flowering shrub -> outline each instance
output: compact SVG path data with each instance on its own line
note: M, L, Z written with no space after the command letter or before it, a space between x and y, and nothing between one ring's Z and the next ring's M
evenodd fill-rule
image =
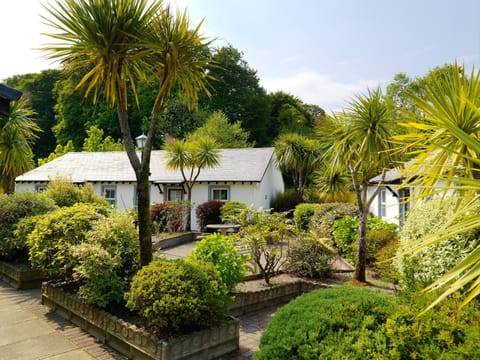
M169 201L164 203L152 204L150 211L150 215L154 229L154 232L177 232L181 230L183 222L183 215L185 211L190 211L189 205L184 201L177 200L175 201Z
M92 303L100 307L105 307L113 302L120 302L123 298L123 294L127 287L128 280L137 271L137 261L139 249L138 237L131 214L125 212L113 211L106 217L102 217L92 224L92 229L86 233L85 241L80 244L71 246L70 252L75 263L74 270L82 281L79 293L88 303Z

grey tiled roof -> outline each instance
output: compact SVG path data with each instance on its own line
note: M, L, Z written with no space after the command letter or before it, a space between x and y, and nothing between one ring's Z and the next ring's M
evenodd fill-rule
M74 152L68 153L28 172L15 178L17 182L43 182L60 176L69 178L74 182L132 182L136 181L135 175L125 152ZM262 180L269 163L273 156L273 148L247 148L245 149L223 149L220 154L220 165L214 168L202 170L197 181L234 181L257 182ZM182 182L181 172L166 169L166 151L152 151L150 171L151 171L150 181L157 183L178 183Z

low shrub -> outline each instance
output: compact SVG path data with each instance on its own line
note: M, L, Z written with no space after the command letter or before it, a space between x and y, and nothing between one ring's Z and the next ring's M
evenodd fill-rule
M297 205L296 190L294 189L288 189L283 193L278 193L273 197L271 201L270 206L274 212L286 212L294 210Z
M305 203L301 203L303 204L298 204L295 208L293 215L293 220L296 227L298 231L304 231L308 230L309 223L314 214L316 208L319 204Z
M136 311L151 325L157 326L160 331L170 334L176 334L187 333L210 326L222 320L227 312L229 301L228 290L213 265L201 262L180 260L157 260L142 268L133 278L130 290L125 294L126 304L129 309Z
M334 238L332 231L332 227L336 220L344 218L346 216L356 217L358 213L358 209L356 205L351 203L324 203L317 206L313 215L310 221L309 228L311 230L315 233L318 238L330 238L333 242Z
M71 245L79 244L85 241L85 236L88 230L92 228L93 223L101 217L96 208L90 204L77 203L74 206L60 209L49 213L37 218L38 219L33 230L27 237L27 245L29 248L29 260L33 266L47 271L51 277L69 277L72 271L74 264L69 252Z
M242 281L247 270L245 265L248 260L249 256L245 254L238 254L236 244L237 238L233 237L227 237L220 234L211 234L202 239L191 252L188 257L190 259L211 263L218 271L223 281L230 290L238 283Z
M204 230L207 224L216 224L221 223L220 214L221 216L221 208L223 204L221 201L215 200L211 200L201 204L200 203L196 209L197 222L201 229Z
M221 215L220 216L222 223L240 224L244 224L247 219L244 219L246 212L247 214L248 207L245 203L238 201L228 201L223 204L220 210Z
M183 222L183 215L184 211L189 211L189 208L184 201L177 200L175 201L170 201L163 203L153 204L150 209L150 217L152 221L154 232L158 233L161 232L177 232L181 230Z
M285 267L287 271L298 276L314 278L324 278L331 274L332 268L332 261L336 252L332 248L328 246L329 240L327 239L318 239L311 233L306 234L302 234L290 244L286 263Z
M394 263L394 259L399 247L399 243L398 238L389 242L385 245L378 251L376 255L376 259L373 265L373 269L380 277L384 281L393 283L394 285L398 284L400 280L400 276Z
M472 301L460 309L462 299L454 296L444 300L433 309L419 316L420 312L428 306L440 294L430 293L428 294L412 294L407 297L402 298L401 305L395 313L386 322L385 330L390 344L388 354L385 358L398 359L473 359L479 357L480 321L480 309L478 301Z
M365 288L343 287L337 287L328 289L317 290L299 297L278 310L261 337L259 351L254 355L255 360L290 359L382 359L386 351L387 343L386 335L379 330L385 323L389 315L395 307L395 299L383 292L370 290Z
M43 214L54 210L56 207L54 202L43 194L31 192L19 192L12 194L4 194L0 195L0 257L7 259L13 259L20 253L26 252L26 245L24 237L15 237L14 232L18 222L22 219L32 216Z
M96 204L102 207L109 207L110 205L105 198L95 193L92 185L88 183L81 185L73 184L69 179L61 177L50 181L46 189L43 193L54 201L57 206L62 207L69 207L77 203L87 203Z
M122 301L124 291L126 290L129 278L135 273L138 267L138 261L139 245L137 232L134 225L132 216L125 212L112 211L108 217L102 217L92 224L92 230L88 231L85 238L85 242L71 246L70 252L75 263L74 270L82 282L79 292L80 296L87 302L104 308L111 303L118 303Z

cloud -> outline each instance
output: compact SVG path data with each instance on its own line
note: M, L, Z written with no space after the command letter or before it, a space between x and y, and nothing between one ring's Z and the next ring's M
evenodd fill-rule
M364 93L369 88L373 88L379 85L381 81L373 80L362 80L350 83L345 83L337 82L325 75L311 71L304 71L285 77L260 79L261 85L270 92L274 92L280 90L291 94L299 98L306 103L318 105L328 112L341 110L353 96L359 93Z

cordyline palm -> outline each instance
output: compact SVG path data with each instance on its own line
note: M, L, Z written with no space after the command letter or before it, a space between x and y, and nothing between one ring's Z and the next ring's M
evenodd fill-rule
M165 146L167 153L167 167L176 170L180 170L184 183L187 188L187 198L190 205L192 197L192 190L195 183L199 176L202 169L211 168L219 165L220 156L217 143L207 138L200 138L199 140L187 142L183 140L177 140ZM189 210L186 214L186 231L191 230L191 215Z
M50 54L50 58L60 60L68 71L75 72L85 68L89 70L76 87L85 89L85 96L93 92L95 100L101 94L116 107L124 145L137 180L138 216L140 247L140 265L147 265L152 258L151 228L149 212L149 177L150 159L153 139L158 130L159 116L173 86L177 86L186 101L191 105L196 105L199 91L206 91L206 68L208 60L208 43L199 33L199 26L191 30L186 13L173 15L168 7L164 7L161 1L153 2L146 0L65 0L46 7L51 17L45 19L47 24L59 32L46 35L58 41L42 48ZM127 93L130 88L136 98L136 84L139 79L156 80L160 83L151 115L151 120L147 133L147 139L140 159L136 153L128 119L129 107L127 100Z
M32 141L37 138L36 132L41 131L32 118L35 114L31 109L27 107L26 100L22 98L18 101L13 103L9 118L0 116L0 184L5 193L14 193L15 177L29 170L34 167L33 154L31 148Z
M277 164L283 172L291 175L296 191L296 200L298 204L303 201L303 193L309 182L310 178L319 165L320 157L319 146L316 140L305 137L295 133L287 133L279 136L274 145Z
M346 172L350 175L359 211L358 246L357 245L354 279L362 282L366 282L366 225L369 209L380 188L378 186L373 193L368 193L369 179L385 171L393 165L392 151L393 145L389 140L395 125L389 107L384 100L380 89L370 90L366 96L358 95L344 112L335 115L328 121L328 127L324 127L319 135L324 139L326 146L324 155L322 159L332 173L342 173Z
M412 94L411 98L422 115L420 120L417 113L406 113L406 121L402 124L412 131L395 139L403 143L406 149L414 149L415 158L405 165L406 186L415 186L417 190L413 195L416 199L425 199L433 195L439 195L444 199L443 206L451 206L451 202L455 201L456 211L438 232L418 240L411 251L415 251L447 238L454 238L456 234L480 227L480 219L478 215L478 204L480 196L480 72L472 70L469 77L456 63L445 76L439 77L433 76L430 82L426 84L422 98ZM464 304L480 294L480 248L477 248L447 274L434 282L427 290L442 288L448 285L445 291L430 307L436 304L450 294L464 287L468 287L468 295ZM453 192L457 196L443 196Z

